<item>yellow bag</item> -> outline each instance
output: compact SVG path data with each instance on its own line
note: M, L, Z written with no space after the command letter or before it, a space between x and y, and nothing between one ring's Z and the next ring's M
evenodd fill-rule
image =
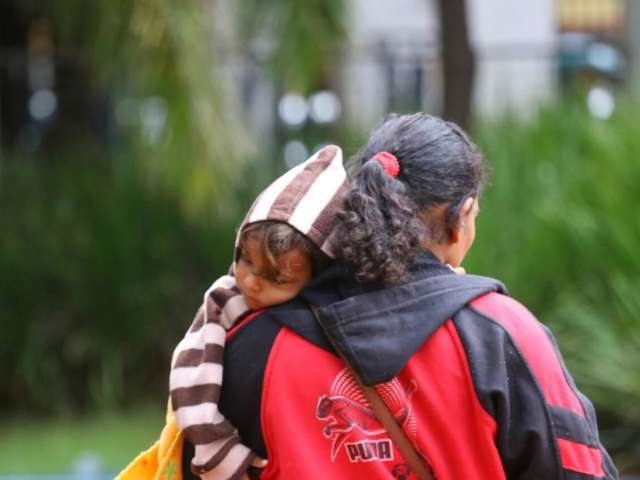
M159 440L155 442L153 446L140 454L117 476L114 480L183 480L182 467L183 435L179 429L170 403L168 404L166 418L166 423L161 433Z

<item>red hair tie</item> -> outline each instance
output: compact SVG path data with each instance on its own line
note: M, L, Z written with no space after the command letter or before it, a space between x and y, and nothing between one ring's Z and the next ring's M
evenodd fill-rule
M386 151L382 151L375 154L371 159L381 164L383 168L387 174L394 178L398 177L400 170L400 166L399 161L396 156Z

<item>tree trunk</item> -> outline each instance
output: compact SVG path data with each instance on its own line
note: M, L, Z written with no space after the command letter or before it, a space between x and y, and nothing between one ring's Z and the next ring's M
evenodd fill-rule
M453 121L462 127L467 129L470 120L471 100L473 85L475 65L474 57L469 40L465 0L439 0L439 4L444 84L444 103L443 118Z

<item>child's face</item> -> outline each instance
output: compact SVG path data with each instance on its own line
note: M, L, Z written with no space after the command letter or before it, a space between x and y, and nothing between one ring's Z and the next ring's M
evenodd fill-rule
M239 258L236 264L236 284L243 295L248 307L254 310L282 303L292 299L298 294L310 279L312 274L312 268L311 261L307 253L298 248L293 248L278 257L275 269L262 250L261 237L257 234L249 234L241 245Z

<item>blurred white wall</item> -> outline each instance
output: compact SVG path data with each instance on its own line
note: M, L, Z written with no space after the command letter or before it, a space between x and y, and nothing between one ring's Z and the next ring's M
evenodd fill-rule
M556 33L554 0L528 0L515 2L511 0L467 0L468 25L473 48L477 55L477 63L474 92L474 113L492 116L508 111L526 115L556 93L555 52ZM439 48L439 21L436 0L352 0L350 4L349 21L350 43L342 79L342 92L348 118L357 124L367 126L377 123L387 108L385 72L380 60L382 50L380 46L384 43L396 59L412 61L417 55L424 59L423 109L438 114L441 110L442 83L440 63L437 59Z
M474 102L475 112L481 115L492 115L509 111L526 115L542 102L549 100L556 92L556 30L554 0L528 0L516 2L509 0L467 0L469 23L472 44L477 56L477 65L475 81Z
M378 123L387 109L386 88L387 77L382 62L384 44L389 47L389 53L397 58L405 58L410 62L412 55L433 55L438 41L439 20L432 0L352 0L349 4L349 22L350 44L343 72L342 85L343 99L347 116L354 124L368 126ZM427 93L432 101L432 107L439 107L440 85Z
M442 111L442 75L440 57L440 30L437 0L347 0L347 27L349 38L342 53L344 61L343 68L339 74L339 92L344 114L352 124L366 128L376 125L389 110L402 108L406 110L419 109L436 114ZM526 115L556 94L556 26L554 0L467 0L468 27L477 62L473 100L474 113L484 117L510 112ZM267 38L256 39L253 50L241 44L233 28L234 4L231 0L220 0L213 19L215 36L214 42L219 68L215 79L229 86L229 101L241 103L252 130L270 136L274 133L276 106L281 93L261 64L260 52L269 48ZM410 99L420 97L417 105L394 107L397 97L390 95L390 91ZM256 52L252 58L245 56L248 50Z

